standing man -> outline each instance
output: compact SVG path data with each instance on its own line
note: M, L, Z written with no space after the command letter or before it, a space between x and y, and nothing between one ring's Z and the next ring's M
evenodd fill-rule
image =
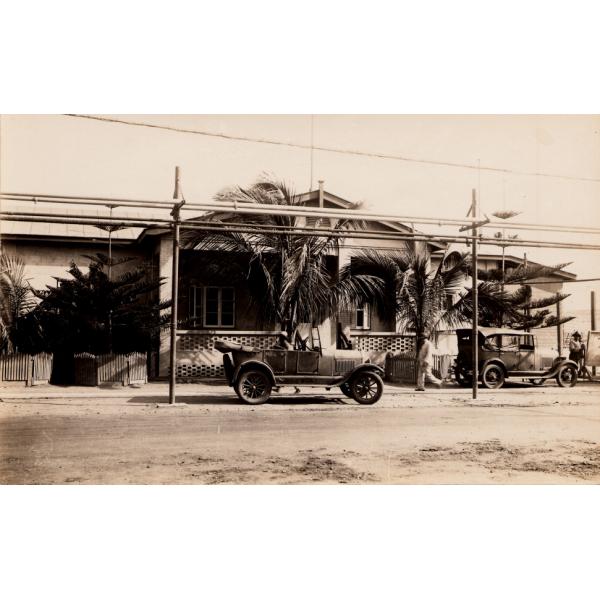
M424 334L419 336L418 341L420 344L420 349L417 356L417 384L416 391L425 391L425 382L432 383L438 388L442 388L442 382L435 377L432 372L433 362L433 346L428 335Z

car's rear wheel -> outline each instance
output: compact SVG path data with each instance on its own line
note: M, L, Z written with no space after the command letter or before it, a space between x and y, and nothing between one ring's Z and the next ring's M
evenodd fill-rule
M352 392L349 384L347 382L340 385L340 389L345 396L349 398L353 398Z
M486 366L483 371L481 377L482 382L485 387L489 389L497 389L501 388L504 383L505 379L503 368L496 364L492 364Z
M374 404L380 399L383 392L383 382L380 376L373 372L365 371L354 376L350 383L350 389L353 397L356 402L367 405Z
M240 375L236 384L235 390L239 397L246 402L253 405L265 403L270 397L272 386L270 379L264 371L258 370L247 370Z
M572 387L576 385L578 376L576 367L572 365L564 365L560 367L556 376L556 381L560 387Z
M455 370L455 378L458 384L463 387L472 387L472 377L464 374L461 369L457 368Z

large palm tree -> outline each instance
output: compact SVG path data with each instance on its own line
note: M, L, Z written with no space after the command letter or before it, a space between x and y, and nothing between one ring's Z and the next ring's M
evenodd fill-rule
M348 276L346 272L350 272L355 276L368 273L384 282L386 294L374 296L373 301L375 308L384 319L396 318L401 332L414 332L418 339L424 335L431 335L442 329L454 328L465 322L463 297L465 277L468 270L466 255L454 252L443 256L437 267L433 268L425 251L412 249L390 251L364 250L353 256L351 263L344 268L342 275Z
M204 264L205 272L226 270L231 278L245 281L261 322L266 325L278 323L291 334L300 323L319 324L355 302L362 302L381 292L382 281L369 273L357 274L346 272L340 277L337 272L336 257L341 241L339 234L349 229L362 226L357 220L353 220L349 209L347 218L319 220L281 214L279 207L302 207L303 199L284 182L265 177L247 188L237 186L225 189L216 196L216 200L272 207L268 214L233 216L222 213L214 213L210 219L223 224L219 231L194 231L184 236L184 246L198 250L211 251L211 261ZM227 225L245 226L246 231L232 231ZM230 253L236 253L245 260L233 261Z
M1 253L0 258L0 350L7 352L15 352L19 350L25 340L25 333L29 328L26 322L28 316L36 304L30 287L25 277L25 264L19 257Z

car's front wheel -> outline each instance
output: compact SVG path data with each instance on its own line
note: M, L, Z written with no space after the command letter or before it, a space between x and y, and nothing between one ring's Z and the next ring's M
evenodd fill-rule
M359 373L353 377L350 383L350 389L353 397L356 402L367 405L374 404L380 399L383 392L383 382L380 376L373 372L367 371Z
M481 377L482 382L486 388L491 389L499 389L504 383L505 378L503 368L496 364L492 364L486 366L483 371Z
M235 386L235 390L238 396L247 403L255 405L265 403L269 398L271 393L272 385L269 377L264 371L258 370L249 370L242 373L239 377Z
M576 385L578 376L576 367L572 365L564 365L559 368L556 378L557 382L560 387L572 387Z

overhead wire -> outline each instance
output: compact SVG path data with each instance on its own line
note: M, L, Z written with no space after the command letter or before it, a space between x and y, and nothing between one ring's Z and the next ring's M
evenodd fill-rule
M187 134L198 135L229 140L289 147L306 150L383 159L438 166L474 170L482 170L490 172L506 173L524 176L534 176L579 181L600 182L600 178L575 176L571 175L547 173L535 171L521 171L512 169L474 164L418 158L402 155L379 152L372 152L295 142L289 142L267 138L227 134L218 132L134 121L112 117L84 114L67 113L63 115L72 118L78 118L123 125L149 128Z

